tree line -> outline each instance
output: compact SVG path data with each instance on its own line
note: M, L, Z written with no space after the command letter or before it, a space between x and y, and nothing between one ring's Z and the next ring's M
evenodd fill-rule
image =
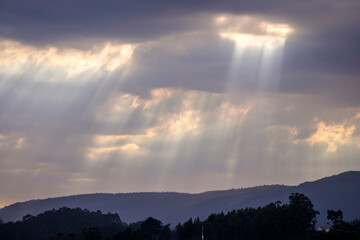
M309 198L300 193L294 193L289 196L289 203L274 202L262 207L234 210L227 213L212 214L202 221L198 218L192 219L177 225L175 229L171 230L169 225L165 225L160 221L151 217L143 221L130 224L123 223L117 214L108 213L104 214L100 211L92 212L78 208L73 209L65 207L55 210L47 211L36 216L28 215L24 216L21 221L4 223L0 220L0 239L7 240L190 240L201 239L202 232L206 240L290 240L300 240L304 239L325 240L339 239L350 240L360 240L360 219L349 223L344 222L341 210L327 210L328 218L332 225L330 232L320 231L315 231L316 217L319 213L314 208Z

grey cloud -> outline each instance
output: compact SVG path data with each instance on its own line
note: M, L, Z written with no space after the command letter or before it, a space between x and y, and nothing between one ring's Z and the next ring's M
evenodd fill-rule
M76 42L99 41L109 40L141 43L152 40L161 41L164 36L176 36L175 39L166 40L178 45L185 44L184 39L193 36L181 36L181 33L203 31L203 37L195 40L204 41L204 46L192 51L190 45L185 56L173 56L168 49L163 50L159 47L147 52L141 51L138 60L139 68L128 81L121 85L122 90L145 96L149 89L160 87L179 87L217 92L223 91L232 49L229 42L228 47L220 46L215 35L206 35L212 29L211 14L231 13L236 14L254 15L264 20L290 24L296 30L288 39L284 49L283 70L279 87L267 90L332 95L338 100L357 106L353 99L360 103L355 90L359 87L358 75L359 71L357 67L360 63L358 43L360 38L357 28L360 18L357 13L360 6L356 1L318 1L302 3L295 1L254 1L250 2L226 1L195 2L191 1L172 2L164 1L109 1L105 2L89 1L85 4L81 1L40 1L3 1L0 25L2 36L38 45L59 45L67 43L80 47ZM253 81L247 81L244 87L254 90ZM347 90L337 91L345 78ZM329 80L333 76L338 76L336 80Z
M324 16L344 9L338 6L338 1L321 1L301 3L294 1L277 0L264 2L258 1L241 2L232 0L219 2L214 0L205 2L183 1L176 2L162 1L108 1L104 2L96 1L87 1L85 5L84 1L52 1L38 0L30 2L26 1L13 1L7 0L2 2L2 19L1 24L3 35L9 37L32 42L57 42L68 38L87 37L102 38L149 39L166 34L193 29L203 28L204 22L191 16L197 13L220 13L229 12L235 14L265 15L277 20L300 21L311 23L313 18L317 21ZM343 1L345 6L347 2L353 4L345 9L360 7L353 1Z
M340 171L359 168L357 146L338 146L338 152L324 156L325 144L310 145L305 140L317 131L314 117L329 124L340 124L353 118L359 106L359 64L358 3L352 0L352 6L339 6L337 1L300 2L296 1L210 1L204 2L184 1L86 1L34 1L4 1L0 3L0 30L2 38L9 38L35 45L41 48L45 46L87 48L94 42L113 41L139 43L134 53L134 67L132 72L123 79L121 70L100 76L94 75L83 84L73 84L82 80L80 75L67 82L35 81L41 69L31 66L23 66L23 72L15 77L1 76L0 101L0 133L8 136L0 146L0 190L13 200L89 191L113 191L166 190L195 191L269 183L294 183ZM234 46L232 42L221 40L212 26L213 15L222 13L254 15L261 20L277 23L287 23L296 29L289 37L284 48L283 69L280 81L273 88L259 89L252 76L240 80L240 84L234 87L227 79ZM203 132L199 135L188 133L179 139L170 134L154 139L141 139L141 147L147 151L145 155L130 155L120 151L108 155L93 164L84 157L89 148L93 147L92 135L144 134L147 129L161 124L159 118L182 112L184 92L188 90L199 90L203 97L192 99L193 109L201 114ZM140 96L140 100L151 100L151 90L164 87L176 88L174 96L160 102L147 114L141 106L119 113L110 112L118 96L128 92ZM262 103L250 110L245 120L233 119L231 124L220 125L217 109L226 100L237 106L260 99ZM291 143L287 130L269 131L270 126L296 127L299 134L293 138L300 143ZM95 179L91 185L68 185L73 173L82 178L90 177ZM63 73L57 71L41 75L41 79L61 78ZM12 151L20 137L26 138L24 148L18 151ZM123 145L132 141L120 139L112 144ZM233 174L232 182L228 182L221 174ZM359 136L359 128L357 124L354 135ZM11 188L22 189L15 193ZM227 160L234 157L232 165ZM43 171L36 174L37 167ZM33 194L24 191L31 189Z
M167 1L159 1L155 2L145 1L109 1L105 2L93 1L89 1L85 3L82 1L53 1L51 4L47 1L40 0L30 3L27 1L2 1L2 20L1 28L4 36L34 43L44 43L65 41L72 38L74 39L86 37L104 39L115 39L119 38L128 41L136 41L140 39L150 39L168 32L179 30L190 27L190 23L183 17L190 11L183 9L178 11L177 6L173 6ZM178 20L185 22L184 26L180 25Z
M203 36L199 39L195 39L187 43L184 47L189 48L191 52L185 49L185 53L171 53L172 50L168 48L162 49L161 43L153 49L144 52L140 49L135 55L136 63L138 69L131 74L128 79L121 84L121 88L134 92L139 91L139 87L147 89L166 87L174 87L198 90L204 90L212 92L222 92L226 85L226 80L228 73L233 48L232 44L225 44L225 48L219 44L219 37L215 35L210 36ZM182 35L171 40L174 46L182 44ZM193 47L192 44L197 44L196 40L202 41L202 45Z

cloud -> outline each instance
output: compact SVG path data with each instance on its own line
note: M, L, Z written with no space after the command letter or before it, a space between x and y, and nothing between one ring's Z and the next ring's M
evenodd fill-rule
M10 77L23 73L25 65L27 67L37 68L39 72L32 75L32 81L53 81L56 74L62 74L55 80L64 82L87 72L95 75L97 71L112 72L118 68L131 63L131 58L134 46L128 44L126 45L106 43L97 46L93 46L91 50L67 49L62 49L54 47L48 47L44 49L24 45L18 42L0 39L0 47L1 55L0 60L1 74L5 77ZM48 75L52 74L52 78L48 79L44 79L42 72L47 71Z
M351 138L351 137L355 130L355 125L345 126L345 124L331 125L327 125L323 122L319 122L317 126L317 130L308 140L309 143L313 145L319 143L323 143L328 145L326 151L329 152L334 152L338 149L338 145L342 145L348 143Z
M336 1L318 1L304 4L275 0L268 3L239 3L235 1L215 2L204 4L185 1L179 3L155 2L140 1L135 4L126 2L113 2L101 3L92 1L84 6L81 1L64 1L49 5L46 1L36 1L30 4L25 1L16 2L4 1L2 28L3 37L42 46L70 46L74 48L90 48L94 45L100 45L107 41L143 46L137 50L137 68L130 77L120 85L122 90L145 96L151 89L157 88L172 87L219 92L225 89L224 77L228 74L229 63L233 44L219 44L218 34L220 29L237 31L242 36L253 34L258 34L262 31L272 29L272 34L279 35L280 26L293 29L284 46L282 70L279 85L270 89L283 92L321 94L325 99L330 97L338 104L355 104L359 102L355 90L359 87L357 77L359 73L357 67L360 54L356 54L358 38L356 23L360 21L357 13L360 6L356 1L345 1L340 4ZM252 80L246 81L241 87L256 89L257 85ZM338 90L345 80L349 87L342 91ZM221 23L215 19L224 19ZM75 67L72 71L80 70Z
M267 183L295 183L351 169L359 169L359 140L359 55L359 1L324 1L300 2L277 0L264 2L214 1L203 2L183 1L178 2L158 1L90 1L85 4L81 1L5 1L0 3L0 190L7 197L6 202L49 196L99 191L104 192L171 190L196 192L204 190L257 185Z
M120 146L106 147L90 148L86 154L87 157L91 159L95 159L95 158L99 159L100 158L105 158L106 160L106 154L116 153L120 151L128 152L135 151L139 150L140 148L139 146L133 143L130 143Z
M1 186L13 199L32 198L41 193L45 196L55 195L59 193L70 194L81 192L109 191L173 190L194 192L203 190L236 187L241 181L243 186L250 186L263 183L263 181L278 183L286 180L295 183L306 177L307 171L298 172L299 163L304 169L323 159L321 150L313 152L311 143L304 140L301 136L303 129L312 128L314 115L319 118L334 119L339 113L321 114L315 109L304 114L309 105L304 101L303 105L295 104L299 101L298 96L243 96L170 88L153 90L148 99L127 93L116 93L92 110L96 128L84 128L80 131L73 127L65 128L62 124L50 131L26 131L11 137L14 149L19 139L23 137L27 139L23 149L4 151L5 147L1 149L2 157L1 168L8 173L0 174L4 178L8 178L16 187L24 178L38 190L23 195L12 193L11 189ZM334 146L338 147L337 152L343 155L343 146L355 153L360 149L354 147L345 132L351 131L344 128L343 136L334 140ZM355 117L358 110L354 109L343 115L351 124L346 126L356 125ZM329 159L327 171L332 172L336 171L339 159ZM246 173L255 170L263 176L254 180L250 177L245 179ZM354 158L345 159L347 166L357 166ZM326 139L330 141L333 125L325 124L329 131ZM315 163L304 159L304 155L309 158L314 153ZM10 139L10 135L2 134L2 142ZM310 131L310 136L317 136L317 128ZM217 181L205 181L209 178L219 177ZM130 119L136 111L136 122ZM284 171L291 173L286 176L280 173ZM273 174L284 176L275 179ZM54 170L58 174L48 175Z

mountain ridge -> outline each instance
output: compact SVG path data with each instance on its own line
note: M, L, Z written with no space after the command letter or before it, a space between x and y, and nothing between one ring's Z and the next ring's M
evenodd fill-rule
M118 213L122 221L130 223L145 219L150 216L158 219L165 223L171 223L173 226L179 222L183 222L192 217L206 218L211 213L225 212L241 208L263 206L271 202L280 201L284 203L288 201L288 196L293 192L301 192L308 196L313 203L315 209L319 211L318 224L325 225L327 221L326 216L327 209L341 209L344 214L344 220L352 220L355 218L360 218L360 207L358 203L360 202L360 171L348 171L339 174L327 177L293 186L283 185L278 184L274 185L264 185L246 188L242 188L225 190L216 190L199 193L159 192L108 193L96 193L73 195L43 199L36 199L23 202L18 202L0 209L0 216L5 222L20 220L22 216L28 214L35 215L47 210L56 209L64 206L72 208L86 208L93 211L100 210L103 212L109 212Z

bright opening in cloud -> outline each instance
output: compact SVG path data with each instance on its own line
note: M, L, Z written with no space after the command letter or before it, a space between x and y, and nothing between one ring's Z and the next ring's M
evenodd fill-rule
M86 155L87 155L87 157L92 159L97 158L105 157L104 154L110 154L116 152L122 151L123 152L130 152L139 150L141 148L136 144L132 143L128 143L130 144L127 144L120 146L104 147L90 148Z
M345 124L329 125L328 125L324 122L320 121L317 126L317 130L308 140L309 143L313 145L316 144L327 144L327 147L326 151L329 152L335 152L337 149L339 145L341 145L345 144L349 141L355 130L355 126L353 125L347 127Z
M51 47L41 48L25 45L21 43L9 40L0 39L0 74L9 77L20 74L27 70L31 72L37 69L34 73L32 79L39 81L66 81L67 79L75 77L86 72L90 72L93 74L97 72L111 72L121 67L129 65L132 59L132 54L136 46L129 44L116 44L108 42L97 45L88 50L84 50L71 48L65 48ZM49 75L50 71L52 74L52 78L46 77L41 77L45 74Z
M276 35L281 36L285 38L289 33L293 32L293 30L289 25L285 24L270 24L264 23L266 30L267 33Z
M270 48L270 49L282 46L284 43L288 34L294 31L289 25L285 24L274 24L260 21L255 18L246 17L228 16L221 16L215 18L216 24L220 27L219 34L222 38L227 39L233 41L237 44L249 47L266 48ZM251 25L251 28L248 26Z
M236 33L232 33L224 32L225 33L220 33L220 37L231 40L240 45L244 45L248 47L267 48L272 49L280 46L284 43L285 39L281 37L265 36L260 36L249 34Z
M228 91L229 91L247 82L251 84L256 83L256 88L260 90L277 87L279 77L281 68L283 49L287 35L294 31L288 24L277 24L265 22L261 19L255 17L226 15L227 16L219 16L215 18L215 24L218 29L218 33L221 38L227 40L234 42L235 45L228 77Z

